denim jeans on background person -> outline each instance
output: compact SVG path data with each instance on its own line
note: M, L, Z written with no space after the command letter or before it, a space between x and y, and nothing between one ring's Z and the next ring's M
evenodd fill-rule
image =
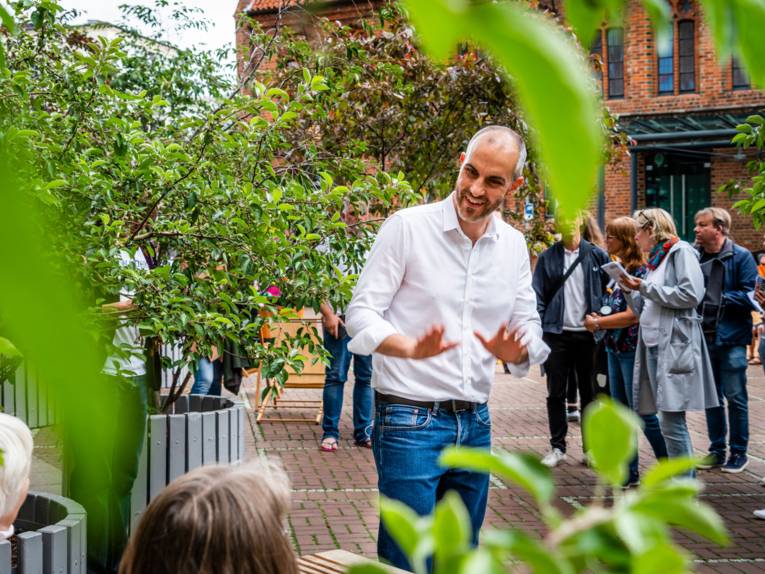
M323 438L339 438L339 422L342 410L344 386L347 380L351 361L353 359L354 377L353 402L353 434L355 442L362 443L370 440L373 409L373 396L371 387L372 357L353 354L348 349L349 338L344 327L340 326L339 338L335 338L324 328L324 345L331 355L330 363L326 370L323 394L323 417L322 422Z
M451 489L461 496L471 518L473 544L477 544L479 531L485 515L490 475L458 469L445 468L437 463L443 448L456 445L486 448L491 447L491 422L488 404L482 404L471 410L452 412L435 405L433 409L404 405L376 403L375 408L375 423L373 431L373 450L378 476L379 495L403 502L421 516L432 514L437 502ZM407 558L380 522L378 539L378 558L406 571L411 569Z
M624 352L618 353L608 349L608 378L611 397L633 410L633 370L635 359L635 352ZM644 433L652 448L657 459L667 458L667 447L660 428L658 417L654 414L641 416L644 424ZM634 481L639 478L638 457L637 451L635 457L629 462L629 481Z
M222 391L221 384L223 373L223 366L221 358L211 361L206 358L200 358L197 362L193 385L190 392L192 394L220 396Z
M726 438L730 427L730 439L728 444L731 454L746 454L749 439L748 396L746 385L746 371L748 364L747 359L746 346L722 346L711 343L708 347L720 406L705 410L708 434L710 441L709 452L721 455L724 459L726 452ZM725 405L727 402L727 422Z
M692 443L687 425L685 411L659 411L658 415L661 431L665 441L668 458L690 457L694 456ZM656 377L658 356L658 347L646 347L647 370L652 383ZM682 475L695 479L696 473L693 469Z

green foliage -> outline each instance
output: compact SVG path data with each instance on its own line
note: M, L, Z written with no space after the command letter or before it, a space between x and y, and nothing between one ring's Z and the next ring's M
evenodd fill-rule
M759 230L765 221L765 161L761 153L758 153L746 163L747 170L751 177L747 187L738 181L729 181L719 189L731 195L743 192L747 197L736 202L733 207L746 214L751 215L755 225ZM765 148L765 118L760 115L753 115L748 117L744 123L737 126L737 133L731 141L743 150L753 149L759 152Z
M369 169L403 173L416 191L421 191L430 199L444 197L453 190L458 164L456 160L476 131L488 124L507 125L527 137L527 126L518 113L514 96L507 81L491 58L468 45L463 45L458 55L445 64L434 62L415 46L412 29L397 8L387 7L361 25L352 27L314 16L310 22L313 30L310 39L285 27L276 35L260 32L254 22L253 51L261 50L274 61L274 67L259 73L258 79L269 85L278 85L291 95L305 82L304 69L321 75L326 89L315 95L316 106L292 122L290 130L294 158L309 152L302 147L308 144L321 157L335 162L342 168L357 169L350 159L363 160ZM529 225L523 222L523 209L507 210L503 215L523 228L530 243L550 244L551 234L544 217L545 197L534 150L530 149L525 175L527 184L518 189L514 204L521 207L527 200L534 204L537 217ZM313 134L312 140L306 140L305 133Z
M272 318L285 319L281 308L317 307L323 298L339 305L349 300L354 278L338 273L337 253L349 254L352 264L358 264L373 235L374 225L359 225L350 233L339 216L344 204L371 204L383 215L394 200L402 207L418 199L400 173L367 173L358 155L336 160L320 157L306 133L298 160L292 126L328 103L315 97L327 88L322 76L308 72L290 94L254 81L247 96L222 73L218 54L176 48L126 28L113 40L65 24L54 1L38 0L16 4L17 34L3 38L7 59L0 84L0 141L18 140L30 153L18 164L21 192L41 216L27 222L44 235L58 266L68 269L83 303L91 308L89 324L107 340L115 321L105 321L99 304L115 300L119 292L130 292L138 310L116 320L137 325L150 340L178 342L183 354L175 363L165 362L178 375L183 367L228 340L240 344L246 355L269 366L271 377L284 382L287 368L302 369L304 347L320 356L323 348L310 330L279 344L264 345L260 339L261 326ZM151 268L146 272L120 266L120 254L142 250ZM127 10L148 24L158 21L151 9ZM187 26L196 14L180 9L174 19L182 26ZM278 299L265 293L268 286L279 286Z
M513 2L478 3L443 0L406 0L406 4L419 35L425 46L437 60L446 60L460 42L467 39L475 42L492 55L508 74L524 115L529 121L534 146L552 192L560 201L559 215L566 217L585 207L595 189L596 177L604 158L601 131L597 130L597 94L587 79L589 75L581 49L551 22ZM720 60L725 63L732 52L739 57L756 85L765 86L765 45L758 37L765 26L765 4L759 0L702 0L706 22L712 29ZM565 4L566 23L572 28L581 45L589 47L595 31L607 20L613 25L619 25L627 6L626 0L568 0ZM666 0L642 0L642 5L652 19L659 44L667 41L671 12Z
M541 538L517 529L483 531L479 548L469 549L468 515L458 495L450 493L438 504L432 518L418 516L396 501L382 500L381 515L392 536L412 560L414 572L424 572L426 554L433 553L435 573L507 572L513 562L522 562L535 573L568 574L583 572L689 572L690 564L687 554L672 541L671 527L683 528L719 544L728 544L728 535L720 518L713 509L697 499L702 485L694 480L675 477L696 465L693 460L668 460L659 462L646 475L640 489L624 491L619 487L626 471L641 423L635 414L614 401L601 399L585 412L584 420L590 452L599 481L591 504L579 509L565 519L551 506L554 490L551 473L533 456L459 448L446 449L440 460L442 466L468 469L477 472L490 472L503 481L519 486L534 497L547 530ZM603 505L606 485L612 489L612 505Z
M533 128L531 135L551 191L560 201L559 213L566 218L585 207L596 187L598 168L603 158L603 133L599 128L600 110L586 61L572 40L552 21L514 3L458 3L445 1L410 0L407 5L418 33L436 59L445 59L457 43L467 39L490 51L510 76L524 113Z
M753 84L761 88L765 88L765 44L761 39L762 31L765 27L765 3L759 0L701 0L706 20L712 31L720 60L725 62L732 55L740 59L745 66Z
M637 434L636 429L640 427L639 419L633 412L622 409L615 409L605 403L599 402L592 405L589 409L588 415L583 422L583 433L586 438L586 449L590 454L592 464L602 477L606 478L612 486L620 486L627 477L626 466L634 455L637 447ZM610 429L606 435L601 429Z

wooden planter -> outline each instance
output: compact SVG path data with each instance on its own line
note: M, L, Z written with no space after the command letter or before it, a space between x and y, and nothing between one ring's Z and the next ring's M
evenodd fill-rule
M49 398L47 386L40 384L36 373L28 363L24 362L16 371L10 380L0 381L0 404L3 412L17 417L22 420L32 429L44 427L55 423L55 415L52 402Z
M222 463L237 463L244 458L244 440L247 428L244 404L220 397L191 395L181 397L174 403L172 413L148 416L146 438L142 451L138 472L131 496L131 530L135 527L142 512L153 498L171 481L187 472L205 464Z
M15 569L12 568L11 556L12 548L10 541L0 541L0 572L20 574L86 574L86 518L84 508L68 498L39 492L30 492L22 507L15 523L16 529L23 532L17 535L18 545L18 562Z

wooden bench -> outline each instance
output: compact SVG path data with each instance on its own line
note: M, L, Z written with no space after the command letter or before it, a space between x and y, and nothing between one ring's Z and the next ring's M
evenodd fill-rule
M345 573L348 567L358 564L377 563L367 558L340 549L300 557L298 561L300 574L324 574ZM406 574L408 572L391 566L382 565L385 570L391 574Z

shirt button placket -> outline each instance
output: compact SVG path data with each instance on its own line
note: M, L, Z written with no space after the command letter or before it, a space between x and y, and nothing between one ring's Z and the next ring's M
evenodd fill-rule
M476 260L477 246L473 246L468 255L463 305L462 320L463 329L462 336L462 369L463 389L469 385L470 377L470 354L472 322L471 308L473 280L472 276L473 270L473 262Z

